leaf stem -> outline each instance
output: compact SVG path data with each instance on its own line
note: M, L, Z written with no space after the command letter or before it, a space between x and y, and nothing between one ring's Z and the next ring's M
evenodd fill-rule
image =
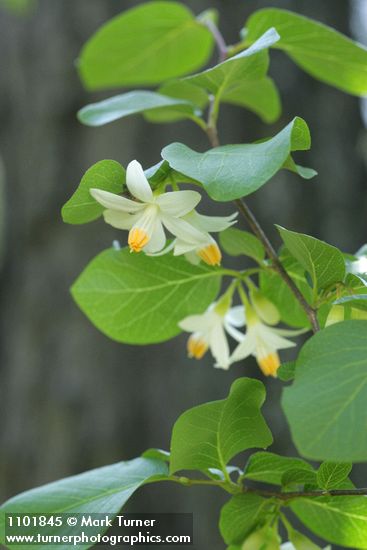
M226 60L228 53L228 48L223 36L218 28L215 23L211 19L205 20L205 24L211 33L215 41L218 51L219 57L218 62L220 63Z
M238 494L240 491L240 486L232 482L230 478L223 480L214 480L193 479L185 477L175 476L169 476L166 481L172 481L188 487L200 485L205 486L215 486L223 489L231 494Z

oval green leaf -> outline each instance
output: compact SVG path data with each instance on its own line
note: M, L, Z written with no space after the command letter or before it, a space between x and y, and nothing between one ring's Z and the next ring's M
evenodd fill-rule
M278 485L282 485L282 477L287 471L296 469L310 471L314 471L311 465L301 459L282 456L268 452L257 452L251 456L247 465L243 478L260 482Z
M367 549L367 497L342 497L332 498L328 497L312 498L304 498L296 499L291 502L290 506L293 511L298 517L312 532L328 541L347 548L360 549Z
M226 253L232 256L237 256L244 255L250 257L261 264L265 257L265 251L264 247L257 237L248 232L234 228L229 228L224 231L219 233L219 238L221 246Z
M272 122L278 118L281 110L279 94L273 81L266 76L269 64L268 48L276 43L280 39L278 34L274 28L267 30L251 47L201 73L186 77L185 81L202 87L216 96L216 101L234 104L252 110L267 122Z
M282 404L290 426L294 442L300 454L310 459L340 462L360 462L367 461L367 411L366 407L367 393L367 321L350 320L338 323L327 328L316 334L304 345L299 356L293 385L284 390Z
M73 514L78 513L83 514L103 513L113 519L132 494L142 485L158 477L167 475L167 467L164 461L143 458L136 459L95 469L36 488L13 497L0 507L0 530L2 540L4 536L4 518L6 513L23 514L60 514L64 513ZM56 527L48 526L47 535L56 534L60 536L76 534L74 529L65 523L62 527ZM88 535L93 536L106 531L107 527L100 526L88 527ZM62 544L57 547L61 550L66 550L70 548L70 544ZM41 547L47 550L53 550L55 546L46 544ZM30 534L36 535L40 528L36 526ZM76 548L91 548L93 544L88 545L76 546ZM16 548L29 548L25 544Z
M339 487L341 483L347 479L352 469L352 463L341 463L325 462L321 464L321 465L317 473L317 480L319 487L323 489L328 490Z
M282 168L291 151L308 149L310 145L310 135L308 127L303 119L296 118L274 137L263 142L243 145L229 145L212 149L204 153L198 153L181 143L174 143L164 148L161 156L170 163L171 167L202 184L211 198L218 201L229 201L246 196L254 192L270 180L273 175Z
M79 110L78 115L79 121L88 126L100 126L131 115L148 112L157 109L161 110L167 108L172 111L181 113L181 116L190 115L194 115L196 107L188 101L180 99L175 99L155 92L147 91L133 91L125 94L118 95L96 103L88 105Z
M109 249L103 252L92 260L74 284L71 290L73 297L80 308L99 330L116 341L133 344L143 344L160 342L170 339L180 332L178 322L190 314L202 313L216 298L220 286L221 270L211 269L205 266L193 266L186 259L169 255L153 258L142 254L131 254L128 249L118 250Z
M363 96L367 94L367 49L339 32L319 22L289 11L275 8L265 8L254 13L247 22L246 29L248 33L246 38L249 43L256 41L268 27L275 27L280 35L280 40L271 47L285 51L295 63L308 73L317 79L354 95Z
M270 518L270 510L274 508L270 499L267 499L255 494L243 494L235 496L223 507L221 511L219 527L223 538L226 544L241 544L248 535L258 526L264 523L265 519Z
M183 413L175 423L172 434L171 447L171 463L170 470L172 474L179 470L184 470L216 468L225 471L226 465L236 454L249 448L257 447L265 448L272 443L272 435L260 411L265 398L265 390L263 385L260 381L243 378L237 380L232 386L228 397L224 400L207 403L193 408Z
M88 41L83 48L78 61L78 67L83 84L90 90L104 89L113 87L156 84L168 79L188 74L204 65L210 57L213 44L213 39L207 27L195 18L192 13L185 5L170 1L152 1L132 8L113 18L99 29Z
M297 260L311 276L315 292L333 285L344 280L346 272L345 261L342 253L335 247L308 235L294 232L281 227L277 226L282 239L288 250Z
M82 224L90 222L100 217L105 208L94 200L90 193L90 188L97 188L118 194L122 192L125 182L125 169L117 162L113 160L102 160L93 165L84 175L77 189L71 197L62 208L62 217L64 222L72 224Z

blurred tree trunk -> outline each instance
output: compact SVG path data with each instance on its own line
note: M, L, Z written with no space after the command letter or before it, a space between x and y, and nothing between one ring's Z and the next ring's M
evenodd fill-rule
M102 0L55 1L41 0L38 11L25 20L0 12L0 149L6 169L6 245L2 263L0 396L1 410L0 500L33 486L103 464L134 457L149 446L168 447L171 426L181 412L194 404L223 397L235 377L245 374L260 376L256 367L249 362L226 373L212 369L210 358L197 365L184 358L184 336L162 345L139 348L118 345L97 332L74 306L67 289L89 260L116 238L125 239L101 222L79 227L63 226L59 209L75 188L83 172L94 162L109 157L125 163L137 157L146 167L158 161L161 147L176 139L203 150L208 146L200 131L185 122L175 126L150 126L138 118L97 129L84 128L74 119L76 110L96 97L83 91L73 64L82 44L108 17L137 2ZM308 184L282 172L250 202L265 227L275 239L274 223L313 234L351 251L359 247L366 232L366 171L357 146L363 131L357 100L312 80L278 52L272 52L272 72L280 88L284 105L282 120L269 130L252 115L230 107L223 107L224 120L220 125L223 143L249 141L277 131L297 114L307 119L313 135L313 149L304 162L320 171L318 179ZM256 8L268 6L291 8L348 32L349 3L331 0L266 1L217 0L211 4L219 9L227 42L236 42L240 23ZM218 503L206 490L192 491L176 488L164 488L158 511L195 511L200 522L197 538L199 548L222 548L216 526ZM270 380L268 400L265 409L276 439L274 450L294 452L279 402L281 384ZM144 502L137 496L131 506L154 509L158 488L148 488ZM207 1L192 0L185 2L197 12L210 6Z

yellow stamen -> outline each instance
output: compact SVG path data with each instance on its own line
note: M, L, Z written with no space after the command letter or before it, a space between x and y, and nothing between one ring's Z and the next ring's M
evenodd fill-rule
M220 265L222 257L221 252L217 244L213 243L197 251L198 256L203 260L206 264L214 266L216 265Z
M280 365L280 360L278 354L275 352L261 358L258 356L257 361L262 371L265 376L270 376L277 377L277 371Z
M138 252L140 252L143 248L148 242L149 240L149 236L142 229L138 228L132 228L129 233L128 239L128 243L131 251Z
M187 349L189 357L193 357L196 359L201 359L205 354L208 348L208 345L206 341L191 335L188 340L187 345Z

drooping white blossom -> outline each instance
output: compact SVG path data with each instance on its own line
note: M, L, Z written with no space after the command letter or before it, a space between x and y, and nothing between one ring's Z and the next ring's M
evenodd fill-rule
M220 301L213 304L202 315L191 315L182 320L179 325L184 331L192 333L189 338L187 343L188 355L197 359L201 359L209 348L216 362L214 366L224 369L228 369L230 365L230 352L226 332L233 335L237 332L237 327L243 326L244 322L244 308L241 306L230 307L230 302L224 303Z
M126 184L129 191L134 200L106 191L94 188L90 190L91 196L106 209L103 214L106 222L116 228L129 230L128 242L131 250L135 252L143 251L154 253L163 249L166 243L165 228L178 238L198 241L205 238L204 234L182 218L193 210L202 198L198 192L189 190L175 191L159 194L153 192L139 162L135 160L128 164L126 175Z

